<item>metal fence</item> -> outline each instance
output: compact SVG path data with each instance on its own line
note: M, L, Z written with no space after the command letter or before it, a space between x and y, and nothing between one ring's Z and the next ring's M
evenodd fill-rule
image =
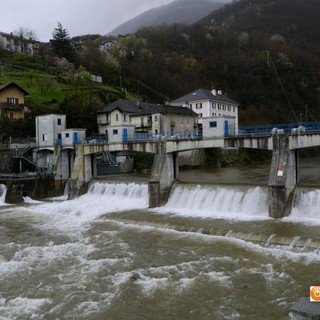
M319 121L317 122L307 122L280 124L263 125L249 126L240 126L238 135L241 136L269 136L272 134L272 130L276 129L279 130L283 130L283 133L290 134L295 132L294 130L299 128L303 128L303 131L307 133L320 133L320 123Z

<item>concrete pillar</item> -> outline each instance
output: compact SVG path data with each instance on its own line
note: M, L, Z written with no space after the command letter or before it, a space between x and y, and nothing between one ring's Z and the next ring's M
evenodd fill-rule
M268 187L268 209L270 217L279 218L289 215L292 207L292 200L298 177L298 158L296 150L289 150L289 136L284 134L275 134L273 137L273 152Z
M172 153L166 153L165 146L165 141L160 141L158 145L158 152L155 156L151 176L148 187L149 193L149 207L151 208L159 206L167 201L173 182L177 179L179 171L178 164L178 158L176 154Z

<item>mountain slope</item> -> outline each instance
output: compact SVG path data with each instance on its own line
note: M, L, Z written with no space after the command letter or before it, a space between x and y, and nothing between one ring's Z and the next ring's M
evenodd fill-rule
M225 3L232 0L176 0L169 4L158 7L147 11L122 24L113 30L110 34L115 35L133 33L143 26L153 26L163 24L170 24L179 23L189 25L194 23L220 7Z
M221 27L228 31L241 32L258 32L262 35L270 38L275 35L281 36L286 43L294 45L303 49L307 48L312 51L320 52L320 43L313 41L320 38L320 0L240 0L231 3L220 9L212 13L201 21L202 24Z

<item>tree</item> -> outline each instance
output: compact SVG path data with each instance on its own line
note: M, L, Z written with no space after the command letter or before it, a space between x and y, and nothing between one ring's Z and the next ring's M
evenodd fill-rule
M67 59L69 61L74 61L75 53L75 51L72 45L67 29L63 28L62 24L58 21L58 26L54 30L52 34L53 38L50 42L52 47L53 52L58 56L58 57Z
M36 32L33 30L28 28L22 27L21 27L17 30L13 31L13 34L16 36L15 43L16 41L16 45L20 46L21 50L22 54L23 53L27 52L28 46L28 40L34 41L37 40Z
M32 29L24 27L21 27L17 30L13 31L13 34L22 38L30 40L37 40L37 36L35 31Z

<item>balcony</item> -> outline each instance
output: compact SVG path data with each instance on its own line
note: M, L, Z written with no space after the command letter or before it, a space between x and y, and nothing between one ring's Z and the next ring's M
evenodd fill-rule
M24 110L25 105L23 104L17 104L5 102L1 102L0 104L0 108L3 110L8 111L20 111Z
M105 126L110 125L110 121L106 120L98 120L97 123L98 125Z

